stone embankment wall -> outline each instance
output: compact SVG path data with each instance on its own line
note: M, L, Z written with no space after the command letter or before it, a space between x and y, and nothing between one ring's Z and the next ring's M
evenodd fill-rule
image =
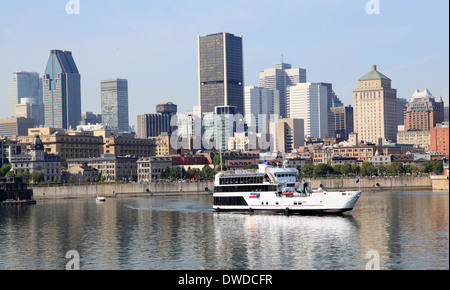
M33 187L34 199L44 199L48 198L52 199L59 198L89 198L101 195L108 197L115 197L123 195L138 196L167 195L202 194L212 193L205 191L206 186L209 190L213 190L213 182L197 182L195 183L165 183L143 184L104 184L82 185L39 187Z
M194 183L168 183L140 184L104 184L60 186L51 187L33 187L34 198L38 199L73 198L91 198L100 195L109 197L128 196L144 196L167 195L206 194L212 193L213 187L213 182L198 182ZM334 179L322 179L310 180L314 189L322 186L328 190L359 190L359 187L363 191L400 190L443 190L432 185L432 179L428 176L420 177L405 176L407 177L377 178L361 178L360 183L356 183L356 178ZM447 181L447 191L448 189L448 179ZM208 187L208 191L204 190Z
M398 190L432 190L432 185L430 177L426 176L419 177L409 176L404 176L400 177L385 177L365 178L361 178L359 183L356 182L357 178L324 179L311 180L312 186L314 188L318 188L322 184L327 190L359 190L360 187L362 191Z

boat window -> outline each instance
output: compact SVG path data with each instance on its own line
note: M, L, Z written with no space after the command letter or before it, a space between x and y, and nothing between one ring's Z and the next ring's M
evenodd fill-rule
M342 196L346 196L347 194L348 193L342 192Z

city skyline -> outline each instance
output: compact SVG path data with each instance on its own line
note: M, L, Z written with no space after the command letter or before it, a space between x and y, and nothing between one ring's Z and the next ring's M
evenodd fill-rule
M197 75L197 36L226 31L238 35L243 35L244 71L244 86L258 86L258 73L283 60L295 67L302 67L308 71L308 81L332 83L337 96L347 105L353 105L352 96L355 80L365 73L370 65L375 64L392 79L392 84L398 91L397 97L409 99L414 91L428 89L437 97L441 96L448 107L448 12L448 1L436 1L430 4L423 1L411 1L406 4L393 3L381 0L381 10L379 15L369 15L365 8L367 1L288 1L279 4L268 1L248 1L239 5L239 10L221 6L219 2L212 2L207 8L179 1L163 2L137 2L132 5L117 1L97 1L93 3L81 0L81 10L79 15L66 14L64 1L57 5L44 4L31 1L12 2L2 6L0 36L8 41L0 49L0 94L8 101L9 83L15 71L36 71L41 77L44 72L49 50L56 49L72 51L83 80L81 84L82 111L101 112L101 96L99 83L102 79L126 77L129 81L130 123L136 126L136 117L140 114L151 113L156 104L168 101L176 103L180 112L192 111L193 100L198 96ZM63 27L53 27L54 33L43 38L45 32L38 29L51 21L47 18L64 23ZM4 106L0 111L2 118L9 117L8 106ZM119 14L123 20L121 25L113 22ZM7 25L14 22L16 26ZM64 29L66 34L59 33Z

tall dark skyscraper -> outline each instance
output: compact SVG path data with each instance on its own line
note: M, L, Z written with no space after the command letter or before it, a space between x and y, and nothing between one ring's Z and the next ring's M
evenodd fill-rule
M214 108L218 106L236 106L238 113L244 114L244 86L243 63L243 46L242 37L237 37L232 34L224 32L205 36L204 37L198 36L198 52L199 96L199 104L201 113L214 112Z
M80 122L81 118L81 96L80 75L70 51L52 50L43 78L44 106L45 122L45 126L50 127L67 129L71 127L75 129Z

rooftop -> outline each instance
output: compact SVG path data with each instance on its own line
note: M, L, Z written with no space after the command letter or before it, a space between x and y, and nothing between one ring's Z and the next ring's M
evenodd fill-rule
M369 80L384 79L390 80L389 78L377 71L377 69L376 65L372 65L371 71L359 79L359 81Z

